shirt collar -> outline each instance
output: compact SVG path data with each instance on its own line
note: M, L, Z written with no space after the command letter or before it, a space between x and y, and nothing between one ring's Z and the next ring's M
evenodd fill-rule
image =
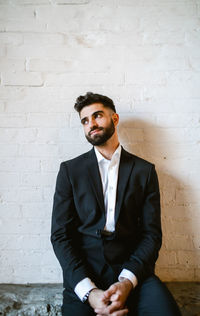
M105 161L109 162L114 159L119 160L121 155L121 146L119 143L119 145L113 154L111 160L106 159L97 149L95 146L94 148L97 159L98 163L99 163L104 160Z

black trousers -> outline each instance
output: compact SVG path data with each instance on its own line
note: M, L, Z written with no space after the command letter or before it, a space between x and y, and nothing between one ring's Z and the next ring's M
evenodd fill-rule
M129 311L128 316L181 316L179 309L173 297L165 285L160 280L157 276L153 275L145 280L142 284L138 285L134 291L132 291L128 299L127 304ZM84 304L79 300L73 300L69 301L69 299L65 300L65 294L63 299L62 314L64 316L94 316L95 314L89 304Z

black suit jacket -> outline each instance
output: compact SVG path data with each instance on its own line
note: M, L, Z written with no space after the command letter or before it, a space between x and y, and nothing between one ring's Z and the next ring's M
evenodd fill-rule
M52 217L52 223L51 240L56 255L59 261L63 271L64 287L70 288L73 293L76 284L86 277L89 277L96 282L103 272L106 265L109 266L118 273L124 268L133 272L136 276L139 282L154 272L155 262L157 259L162 237L160 219L160 200L158 180L154 165L136 156L129 153L122 148L119 170L116 199L115 220L115 233L107 237L102 237L102 232L104 228L106 220L102 187L98 164L94 149L74 159L61 163L59 172L57 178Z

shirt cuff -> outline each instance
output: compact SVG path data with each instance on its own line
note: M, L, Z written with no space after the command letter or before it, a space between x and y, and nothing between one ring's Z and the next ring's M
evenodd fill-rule
M74 290L76 294L80 299L82 301L86 293L93 289L94 288L96 288L96 286L89 278L85 278L82 280L76 285Z
M127 278L128 279L132 282L133 286L134 289L137 286L138 282L138 281L135 275L130 271L126 269L123 269L118 278L118 279L120 282L123 281L123 278Z

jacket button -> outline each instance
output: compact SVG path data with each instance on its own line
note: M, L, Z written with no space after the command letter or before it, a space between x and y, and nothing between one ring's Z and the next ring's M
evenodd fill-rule
M99 229L96 230L96 235L99 236L101 235L101 230Z

